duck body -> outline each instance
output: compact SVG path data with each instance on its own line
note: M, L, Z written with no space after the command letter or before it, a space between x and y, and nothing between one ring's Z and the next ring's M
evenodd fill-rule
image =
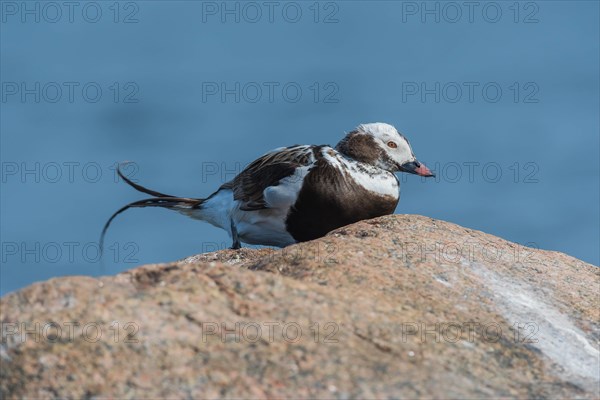
M167 195L147 189L130 181L122 176L125 181L138 190L150 194L155 197L129 204L114 214L105 226L103 235L114 216L130 207L156 206L173 209L194 219L205 221L228 232L233 241L232 248L240 248L242 243L283 247L295 243L316 239L337 228L362 220L392 214L398 205L400 194L400 184L394 172L407 172L425 176L434 176L429 169L417 161L407 140L391 125L379 123L361 125L349 133L334 147L327 145L297 145L275 149L252 162L237 176L206 198L191 199Z

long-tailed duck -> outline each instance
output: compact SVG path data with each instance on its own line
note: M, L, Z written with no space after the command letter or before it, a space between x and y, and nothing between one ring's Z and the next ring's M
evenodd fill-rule
M108 227L116 215L130 208L154 206L172 209L192 218L205 221L228 232L233 241L232 248L237 249L243 243L283 247L298 242L306 241L321 237L332 230L358 221L393 213L399 200L399 182L394 173L399 171L430 177L435 175L424 165L418 162L407 139L392 126L384 123L361 124L344 137L334 148L327 145L297 145L275 149L262 156L250 164L237 176L206 198L185 198L173 196L151 190L133 182L118 171L123 180L138 191L149 194L155 197L134 202L121 208L108 220L102 232L101 244Z

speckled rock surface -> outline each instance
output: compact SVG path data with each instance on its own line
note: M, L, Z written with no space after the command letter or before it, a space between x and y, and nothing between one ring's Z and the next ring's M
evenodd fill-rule
M72 398L110 397L117 398L463 398L599 398L599 269L562 253L530 249L481 232L415 215L395 215L362 222L336 230L324 238L278 250L228 250L191 257L175 263L143 266L110 278L66 277L38 283L0 299L2 342L0 346L0 398Z

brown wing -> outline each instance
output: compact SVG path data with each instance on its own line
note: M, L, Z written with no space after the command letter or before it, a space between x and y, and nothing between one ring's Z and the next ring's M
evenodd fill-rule
M228 182L221 186L222 189L233 189L234 199L242 202L240 209L247 211L264 209L268 208L263 196L263 192L267 187L277 185L280 180L293 174L298 167L306 166L314 161L313 150L312 146L303 146L298 145L276 150L262 156L250 164L237 176L232 181Z

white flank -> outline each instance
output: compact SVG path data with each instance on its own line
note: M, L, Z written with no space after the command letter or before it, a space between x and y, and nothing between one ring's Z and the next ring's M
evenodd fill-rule
M226 189L221 190L205 202L200 209L186 210L180 210L193 218L205 221L228 232L232 237L231 224L232 220L243 243L278 246L282 247L295 243L294 239L287 231L285 223L289 210L296 202L305 178L316 161L311 157L313 162L307 166L297 168L292 175L282 179L275 185L267 187L263 192L263 196L268 208L261 210L245 211L240 209L241 202L234 200L232 190ZM348 159L338 153L332 148L328 146L322 148L322 154L329 164L347 173L342 175L348 177L373 194L383 196L390 196L396 199L399 197L399 186L398 181L394 174L375 167ZM303 146L303 151L312 151L310 146ZM277 152L276 149L269 153Z

